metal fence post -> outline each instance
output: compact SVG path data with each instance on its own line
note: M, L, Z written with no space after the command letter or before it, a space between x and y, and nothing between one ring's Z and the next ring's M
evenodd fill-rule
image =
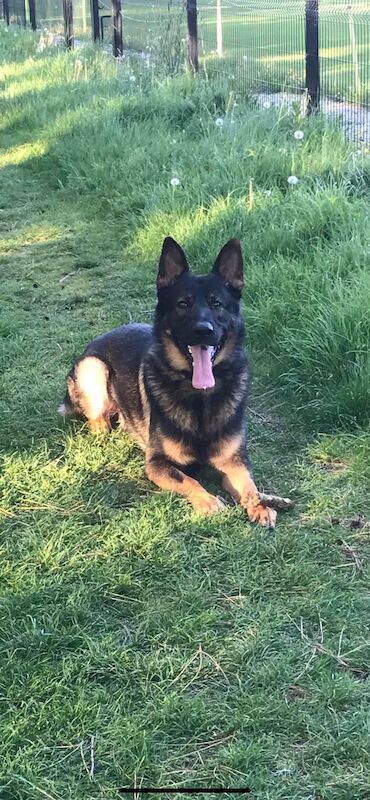
M305 31L306 57L306 87L308 94L308 111L319 106L320 96L320 80L319 57L319 0L306 0L305 11L306 26Z
M31 27L33 31L36 31L37 26L36 21L36 13L35 0L28 0L29 2L29 15Z
M199 68L198 53L197 17L197 0L186 0L187 21L188 27L188 58L190 66L193 72L197 72Z
M112 0L112 27L113 49L113 55L116 57L122 56L123 50L122 25L121 0Z
M73 0L63 0L63 13L64 19L65 37L66 45L69 49L73 48Z
M90 0L91 15L92 27L92 36L94 42L99 41L100 37L99 16L99 9L98 0Z

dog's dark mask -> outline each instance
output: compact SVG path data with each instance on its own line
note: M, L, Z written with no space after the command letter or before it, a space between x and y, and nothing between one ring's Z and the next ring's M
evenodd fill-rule
M186 358L192 371L192 386L197 389L211 389L215 384L213 368L216 359L232 330L236 328L238 322L241 293L243 286L243 263L239 239L232 239L222 248L210 274L203 276L197 276L191 273L183 250L170 236L164 240L159 266L157 282L158 303L156 313L156 328L166 331L171 337L176 346Z

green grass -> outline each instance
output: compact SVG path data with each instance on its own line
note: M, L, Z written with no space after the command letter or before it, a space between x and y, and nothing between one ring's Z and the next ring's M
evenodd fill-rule
M0 700L0 800L105 800L118 796L116 787L134 780L148 784L250 784L256 800L368 800L370 795L369 716L370 711L369 572L369 325L369 158L353 154L341 135L319 119L308 121L256 109L221 81L161 78L138 62L116 66L100 52L36 54L32 36L1 32L0 177L1 417ZM195 517L182 499L157 491L144 477L142 455L124 434L93 437L81 426L63 424L56 414L71 361L91 337L130 319L149 321L153 307L155 271L162 239L168 233L180 239L197 271L205 271L228 236L241 235L246 261L245 309L254 377L249 426L251 455L259 487L295 497L297 507L270 533L252 526L233 508L210 520ZM304 131L303 144L293 138L297 126ZM290 173L301 179L293 188L286 183ZM182 181L176 190L169 185L174 174ZM89 774L94 743L94 775Z

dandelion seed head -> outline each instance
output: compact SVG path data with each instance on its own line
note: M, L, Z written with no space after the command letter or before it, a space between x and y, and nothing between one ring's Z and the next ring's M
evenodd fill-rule
M180 185L180 181L179 178L175 177L173 177L170 182L170 184L172 187L176 187Z
M299 141L299 140L303 140L304 136L304 132L300 130L296 130L294 133L294 138Z
M293 186L294 185L298 184L299 180L299 179L297 176L293 175L290 176L289 176L287 180L288 184Z

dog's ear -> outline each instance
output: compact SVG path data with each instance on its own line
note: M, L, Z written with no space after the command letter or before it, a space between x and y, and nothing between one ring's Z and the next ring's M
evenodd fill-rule
M164 240L159 265L159 269L157 277L157 288L159 289L167 287L173 283L185 272L189 272L189 267L184 253L182 249L172 237L166 237Z
M240 242L236 237L227 242L221 250L217 258L212 271L220 276L227 285L241 293L244 284L243 275L243 261Z

